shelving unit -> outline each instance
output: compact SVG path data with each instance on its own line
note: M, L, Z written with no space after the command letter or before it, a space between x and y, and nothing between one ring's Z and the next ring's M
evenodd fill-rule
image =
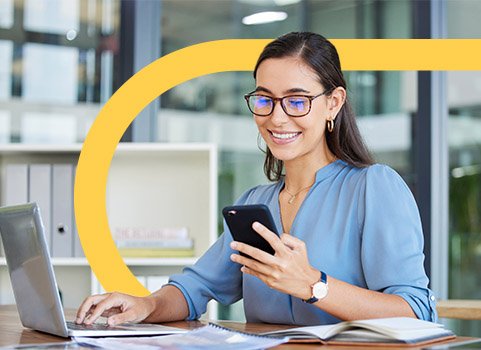
M116 227L187 227L194 242L195 256L190 258L124 258L125 263L136 276L166 276L180 272L185 266L192 265L210 246L217 238L217 150L214 144L201 144L121 143L117 148L110 167L106 193L106 206L111 232ZM29 145L13 144L0 147L0 203L4 204L3 195L5 191L5 168L7 164L48 164L65 163L76 164L81 150L81 145ZM86 258L71 257L53 257L52 260L59 287L62 291L64 306L76 308L86 296L101 292L101 286L92 272ZM0 304L14 304L5 258L0 256ZM210 319L217 317L216 306L213 302L208 309Z

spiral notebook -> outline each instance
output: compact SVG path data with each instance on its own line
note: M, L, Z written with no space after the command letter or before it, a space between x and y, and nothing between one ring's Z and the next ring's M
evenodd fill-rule
M75 337L75 341L79 344L89 346L95 346L103 348L121 350L130 350L136 348L140 348L143 350L173 349L220 350L245 350L264 349L276 346L287 342L289 338L283 337L273 337L246 333L233 330L217 325L210 323L209 325L181 334L163 336L147 337L105 338L97 338Z

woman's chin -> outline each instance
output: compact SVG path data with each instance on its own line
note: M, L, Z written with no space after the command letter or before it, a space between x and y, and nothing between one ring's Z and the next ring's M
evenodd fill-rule
M271 152L275 158L284 162L288 162L297 158L298 156L298 154L291 151L284 150L282 151L277 150L273 147L274 148L270 148Z

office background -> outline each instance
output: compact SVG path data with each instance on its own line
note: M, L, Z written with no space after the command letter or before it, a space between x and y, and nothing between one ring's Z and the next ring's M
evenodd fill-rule
M112 0L0 0L0 144L72 144L82 142L100 108L120 85L142 67L159 57L195 43L230 38L272 38L290 31L305 30L318 32L329 38L477 38L481 36L478 16L481 11L481 2L474 0L433 0L419 1L385 0L177 0L141 1ZM424 224L426 243L426 264L436 296L445 299L481 299L481 173L481 72L374 72L346 72L349 90L362 132L378 161L389 164L401 174L416 196ZM165 93L142 112L124 135L124 142L205 142L218 144L218 209L230 204L247 188L266 181L262 171L263 155L258 148L256 128L241 96L255 87L252 75L243 71L204 76L182 84ZM481 323L457 321L450 324L459 334L481 336ZM265 11L279 12L277 20L253 25L244 24L246 16ZM240 307L220 308L219 318L242 319Z

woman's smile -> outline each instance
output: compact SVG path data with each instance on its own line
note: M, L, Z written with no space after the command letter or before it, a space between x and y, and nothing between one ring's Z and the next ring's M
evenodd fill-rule
M286 144L291 143L297 140L298 138L302 133L303 132L292 132L280 131L268 130L269 133L273 142L279 145L283 145Z

